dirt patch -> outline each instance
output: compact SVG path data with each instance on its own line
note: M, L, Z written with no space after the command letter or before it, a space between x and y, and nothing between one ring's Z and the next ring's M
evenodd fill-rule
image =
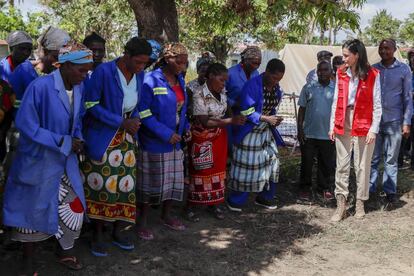
M70 272L56 263L54 253L55 244L52 239L43 243L38 250L39 271L41 275L204 275L397 275L414 275L414 228L413 197L414 173L408 169L400 171L399 189L401 197L399 206L391 211L384 211L376 201L370 203L369 212L365 220L356 220L351 216L341 223L331 224L329 219L333 212L333 206L324 203L309 205L296 204L295 196L299 169L298 156L288 157L288 153L284 152L281 181L278 190L278 198L282 208L272 211L266 211L252 204L252 197L249 206L242 214L228 212L225 221L218 221L200 209L201 222L197 223L188 223L188 229L180 234L164 228L158 221L160 210L152 210L151 223L156 239L149 242L137 240L133 232L129 232L136 242L136 249L132 252L122 252L113 246L110 250L110 257L98 258L91 256L88 248L89 232L83 235L78 242L77 252L86 267L80 272ZM3 236L0 252L0 275L14 275L17 270L20 252L6 247L7 242ZM175 211L178 215L181 209L177 205Z

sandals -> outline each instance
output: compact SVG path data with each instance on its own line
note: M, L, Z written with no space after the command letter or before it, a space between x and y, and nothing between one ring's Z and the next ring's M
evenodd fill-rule
M143 240L145 240L149 241L154 239L154 235L153 235L152 231L151 231L147 229L141 229L137 230L138 237Z
M213 215L216 219L221 220L225 219L224 211L217 206L208 206L207 211Z
M79 270L83 268L83 267L76 257L74 256L62 256L64 257L60 257L57 262L68 268L72 270Z
M186 211L185 212L184 216L186 220L191 222L195 223L200 221L200 219L193 210L189 209Z
M106 243L102 242L91 242L91 248L90 248L92 255L94 255L96 257L106 257L108 256L107 247L108 247Z
M179 220L175 218L170 218L172 219L164 220L163 222L164 226L165 226L173 230L178 231L184 231L186 228L184 224Z
M113 238L112 243L113 244L121 249L129 251L133 250L135 247L134 245L128 238L118 239Z
M133 242L127 237L118 234L118 235L113 234L112 237L112 244L117 246L123 250L125 250L129 251L134 250L135 246Z

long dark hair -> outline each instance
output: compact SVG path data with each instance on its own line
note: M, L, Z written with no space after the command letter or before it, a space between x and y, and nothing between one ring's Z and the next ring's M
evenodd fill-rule
M356 39L352 39L347 41L343 44L342 49L347 49L353 54L358 54L358 60L356 66L356 73L359 79L364 80L367 76L371 66L369 64L366 50L365 45L360 40Z

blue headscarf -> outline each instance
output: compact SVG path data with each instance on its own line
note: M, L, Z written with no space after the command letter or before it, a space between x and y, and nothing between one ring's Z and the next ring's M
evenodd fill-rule
M152 61L156 61L159 57L161 50L161 46L157 41L153 40L147 40L147 42L151 45L152 51L150 58Z
M70 63L80 64L93 63L93 56L92 51L82 44L78 43L74 41L71 41L65 46L60 49L58 59L58 64L62 64L66 62L72 62Z

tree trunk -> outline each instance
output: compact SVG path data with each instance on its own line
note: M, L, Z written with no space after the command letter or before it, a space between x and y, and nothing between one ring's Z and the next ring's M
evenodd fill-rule
M332 42L332 36L333 30L331 29L334 29L330 26L329 25L329 30L328 41L328 45L333 45Z
M216 57L217 61L221 62L225 64L228 54L230 50L230 46L231 46L228 42L228 41L227 37L221 36L215 36L213 39L212 43L205 48L209 49Z
M306 35L305 33L305 38L303 42L305 44L311 44L315 28L316 22L315 18L313 18L311 22L313 23L308 27L308 31Z
M334 28L333 33L333 45L336 45L337 41L337 38L338 28Z
M148 39L153 39L161 43L169 41L179 41L178 21L178 17L176 4L174 0L128 0L128 2L135 15L138 27L138 32L140 37L144 37Z
M321 26L320 31L319 44L322 45L324 44L325 33L325 29L326 28L322 27Z

